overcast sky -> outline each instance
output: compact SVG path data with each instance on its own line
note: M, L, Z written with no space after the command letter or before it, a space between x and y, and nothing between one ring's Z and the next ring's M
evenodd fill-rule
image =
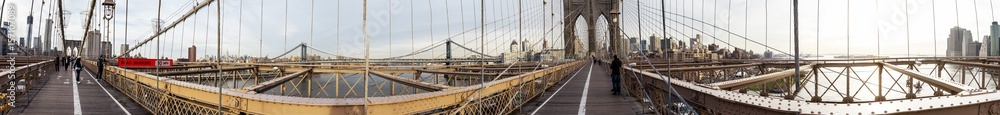
M908 0L908 16L904 0L849 0L823 0L818 5L816 0L801 0L799 6L800 47L803 54L857 54L910 55L944 55L948 29L957 26L972 30L977 42L988 33L989 25L997 16L990 0L937 0L935 4L930 0ZM273 57L281 54L298 44L304 43L330 53L355 57L364 57L364 39L361 35L362 5L361 0L292 0L288 1L256 0L238 1L223 1L223 25L222 53ZM717 43L725 47L724 40L737 47L746 47L761 53L764 48L754 43L747 43L736 35L743 36L781 51L790 52L791 24L790 0L666 0L666 16L660 14L660 0L640 0L641 5L637 6L636 1L626 0L622 7L622 27L627 35L634 37L640 35L637 22L642 22L642 36L662 34L661 17L666 17L667 37L681 37L701 34L700 30L713 36L706 36L705 43ZM372 45L371 50L373 58L401 56L431 45L452 36L454 41L462 43L466 46L478 50L480 31L476 28L482 24L480 14L481 7L478 0L370 0L368 4L368 25ZM485 51L490 55L497 55L507 50L507 44L518 37L518 9L522 9L522 36L537 45L544 38L548 39L554 47L562 48L562 25L556 25L562 17L562 0L543 6L540 0L524 0L520 8L515 0L486 0L485 17L487 21ZM186 57L186 48L192 45L197 46L199 55L216 54L216 7L214 3L163 35L161 41L163 56L172 57ZM157 2L149 0L127 2L119 0L114 22L116 28L114 39L117 48L124 41L134 46L139 40L149 38L153 31L152 20L157 18ZM83 13L89 1L81 0L65 0L64 9L72 14L67 17L67 39L80 39L82 32ZM201 1L183 0L168 0L162 2L161 17L168 25ZM135 51L146 56L155 53L155 41ZM443 47L416 56L422 58L443 57ZM11 0L7 3L18 4L20 14L27 14L28 0ZM674 13L701 20L706 24L669 14ZM456 51L456 58L475 54L463 51ZM735 34L726 34L725 29ZM474 30L461 35L466 30Z

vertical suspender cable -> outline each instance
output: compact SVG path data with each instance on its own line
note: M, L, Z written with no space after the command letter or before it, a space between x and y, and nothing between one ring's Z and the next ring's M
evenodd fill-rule
M242 47L241 48L242 42L242 28L243 22L242 24L243 7L243 3L246 1L240 1L239 8L239 20L237 26L238 24L238 33L237 35L238 41L237 45L239 46L235 49L237 49L237 55L242 55L241 51Z
M910 23L908 14L909 16L908 10L909 12L909 7L908 1L910 0L904 0L904 9L906 24L906 37L907 53L907 57L910 57L910 32L909 23Z
M362 18L363 23L362 26L363 34L365 41L365 54L364 65L365 69L364 78L364 102L364 113L369 113L369 109L368 107L369 101L368 102L369 91L369 87L368 82L370 75L369 73L370 69L369 60L369 56L370 50L369 52L370 44L370 39L367 32L367 0L363 0L363 14Z
M429 26L428 24L429 30L429 34L431 38L431 41L435 41L434 38L435 38L434 36L433 25L434 27L433 20L433 13L432 0L428 0L428 7L430 15L429 17L428 15L429 21ZM434 50L431 50L431 54L432 56L436 53L435 52Z
M415 52L415 40L414 17L413 5L413 1L416 1L414 0L410 0L410 11L411 15L410 15L411 37L411 52ZM419 75L414 75L417 76L421 76Z
M310 3L310 39L309 46L311 47L313 43L314 35L314 28L315 22L314 24L315 6L315 0L311 0ZM391 20L391 17L390 18Z
M284 29L284 41L283 48L285 48L281 51L285 51L288 50L287 44L288 32L288 15L289 11L288 9L289 5L288 4L288 0L286 0L285 3L285 12ZM275 58L277 58L276 56Z
M981 35L980 28L979 29L980 25L981 24L977 24L979 23L978 6L977 0L973 0L973 6L975 7L973 7L975 15L975 20L974 25L976 25L976 31L977 35ZM974 36L970 37L974 39L977 36ZM972 42L971 40L970 43Z
M388 35L389 38L388 43L389 44L388 47L389 47L388 54L391 55L392 55L392 43L393 39L392 35L392 12L391 7L392 9L391 2L393 0L388 0L387 4L388 16L388 28L389 26Z
M799 46L799 34L798 7L798 0L794 0L792 1L793 11L793 15L794 35L794 48L795 56L793 57L795 61L795 88L798 89L800 88L799 80L801 79L800 73L800 69Z
M160 18L161 11L162 7L162 0L158 0L157 9L157 22L153 22L158 24L156 24L156 30L158 34L160 32L160 28L158 22L158 21ZM159 87L159 85L160 79L159 81L160 76L158 74L157 76L157 80L154 81L157 81L157 87ZM159 36L155 36L157 37L157 45L160 45L159 44ZM156 66L156 71L159 71L159 66ZM157 54L158 56L158 53Z
M258 48L260 48L260 50L258 50L258 55L259 53L258 59L268 59L264 57L262 52L263 50L262 44L263 44L263 32L264 6L264 0L261 0L260 21L259 27L260 25L259 32L260 36L259 41ZM339 38L339 27L338 29L338 40ZM339 12L338 14L338 23L339 21ZM258 60L259 63L262 60ZM339 43L338 41L338 45L339 47ZM339 7L338 8L339 10Z
M636 6L637 11L636 16L638 21L637 25L638 29L637 30L638 34L636 42L638 42L642 41L641 39L642 35L642 31L641 10L640 4L638 0L636 0L637 4L636 3L637 8ZM642 52L641 48L642 50L641 44L638 45L641 47L635 47L638 49L635 49L641 53ZM626 54L626 58L628 57Z
M936 0L932 0L932 30L933 36L931 38L934 42L934 57L936 57L938 56L937 51L938 53L937 46L937 40L935 40L938 32L934 31L937 27L936 26Z
M876 32L876 45L877 49L876 51L877 55L875 56L881 57L881 55L880 50L881 52L880 46L881 36L881 32L879 27L881 23L880 22L876 16L875 20ZM878 15L880 10L879 10L878 6L879 4L878 0L874 0L876 4L875 3L875 7L876 11L875 14Z
M128 0L125 0L125 14L124 18L126 26L124 28L124 38L123 43L127 44L128 40L128 24L127 26L129 19L128 21L129 7L130 9ZM61 18L62 13L63 12L59 11L60 12L59 14ZM58 27L62 27L65 25L61 25ZM119 54L122 55L126 55L124 54ZM127 54L126 57L128 57ZM63 20L58 20L61 21Z
M221 5L221 0L217 0L216 3L217 8L216 12L217 18L217 26L216 31L217 29L217 47L216 64L218 68L220 68L217 74L216 75L217 81L216 79L219 95L218 109L221 113L222 111L222 104L223 106L222 99L222 94L225 92L222 92L222 87L224 82L222 81L221 74L222 74L221 63L222 59L221 58L221 38L222 32L221 19L222 17L221 12L222 8L221 10L222 3Z

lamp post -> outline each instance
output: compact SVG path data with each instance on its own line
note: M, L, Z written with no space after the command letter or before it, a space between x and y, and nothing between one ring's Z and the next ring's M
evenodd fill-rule
M105 27L105 33L110 33L112 32L108 32L110 23L109 24L110 20L114 17L115 8L115 4L114 0L105 0L102 4L105 10L104 15L105 13L104 18L106 22ZM101 49L100 54L98 58L98 72L97 79L101 79L103 75L104 68L105 58L107 47L103 42L102 40L98 40L98 45L100 45ZM108 34L104 34L104 37L108 36Z

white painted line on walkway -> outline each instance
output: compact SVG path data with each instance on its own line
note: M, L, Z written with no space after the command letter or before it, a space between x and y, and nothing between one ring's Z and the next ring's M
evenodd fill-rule
M571 77L551 95L531 113L531 115L535 115L545 104L557 94L558 94L560 90L564 87L581 71L583 67L582 67L578 69Z
M77 115L82 115L82 112L81 107L79 94L78 87L78 81L75 81L75 78L74 81L69 84L72 84L73 89L73 93L74 109L74 114ZM78 75L76 75L75 71L73 74L76 76L80 76Z
M88 69L87 72L91 77L93 79L94 79L101 88L107 95L113 99L116 104L120 107L122 111L126 113L127 115L131 115L129 111L127 111L119 101L109 93L109 91L105 88L104 87L99 81L96 81L96 77L95 79L94 76Z
M582 96L579 107L578 115L585 115L586 113L586 103L588 94L589 86L590 79L591 79L593 65L591 62L591 65L588 71L588 73L584 88L582 94Z

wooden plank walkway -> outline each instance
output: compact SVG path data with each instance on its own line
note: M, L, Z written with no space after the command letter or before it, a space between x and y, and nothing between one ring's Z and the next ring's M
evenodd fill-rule
M614 115L647 114L652 114L642 110L642 105L633 98L625 95L612 95L612 85L609 70L603 66L590 63L575 72L556 85L550 88L539 97L526 104L520 110L519 114L557 115L574 114ZM623 91L622 94L628 94Z
M80 110L79 114L90 115L147 115L151 114L144 108L105 82L93 79L96 72L81 71L81 82L75 87L73 85L73 72L69 70L62 70L53 72L46 76L48 80L43 80L39 87L33 88L28 91L29 95L23 98L19 98L15 108L12 109L8 114L39 115L65 115L76 114L76 108ZM74 100L74 88L76 88L79 100Z

